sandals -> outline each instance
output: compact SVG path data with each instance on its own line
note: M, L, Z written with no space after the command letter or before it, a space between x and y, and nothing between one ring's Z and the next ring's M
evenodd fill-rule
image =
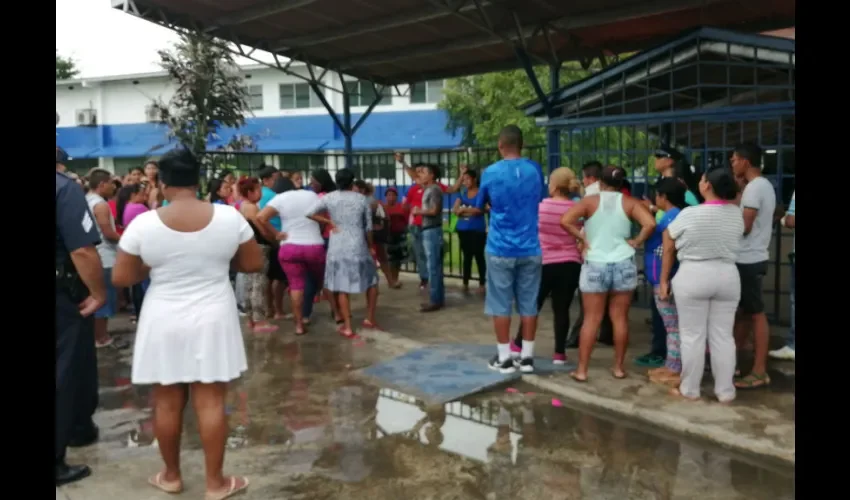
M377 324L372 322L367 319L364 319L362 323L362 327L368 329L379 330L383 330Z
M251 327L251 330L255 333L271 333L276 331L280 328L276 325L268 324L263 325Z
M96 341L95 345L98 349L112 346L114 342L114 338L110 337L106 342L101 343Z
M183 486L182 481L175 481L171 482L163 480L163 473L160 472L148 479L148 483L154 487L166 493L173 494L177 494L183 492Z
M344 325L340 325L337 329L337 332L342 336L349 339L360 339L360 336L355 333L351 330L346 329Z
M229 482L227 489L219 492L211 492L207 491L205 495L205 500L224 500L235 496L246 491L249 485L248 477L240 477L241 480L244 481L242 485L237 487L237 476L231 476Z
M744 377L736 379L734 382L735 387L739 389L744 389L744 390L761 388L769 386L771 381L767 373L761 374L750 373Z

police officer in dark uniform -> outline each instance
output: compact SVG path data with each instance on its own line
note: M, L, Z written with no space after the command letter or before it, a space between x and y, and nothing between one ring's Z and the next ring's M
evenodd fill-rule
M93 314L107 300L102 265L95 247L100 241L95 220L88 208L82 188L62 171L69 156L58 146L56 152L56 358L55 473L57 486L87 477L92 472L87 465L70 466L65 463L66 447L70 445L85 445L97 440L97 430L91 419L97 404L97 366Z

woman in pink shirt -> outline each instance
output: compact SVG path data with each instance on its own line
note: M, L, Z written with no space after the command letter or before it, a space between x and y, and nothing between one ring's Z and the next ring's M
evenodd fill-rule
M116 220L120 226L122 231L139 215L149 210L146 204L150 195L150 191L147 184L141 183L129 184L121 188L116 196ZM140 312L142 306L144 295L151 280L147 279L130 287L130 294L135 314L131 316L131 322L135 322Z
M553 357L553 364L564 365L567 359L565 351L567 338L570 328L569 309L579 283L582 261L582 255L575 238L561 227L560 220L563 214L578 202L581 196L580 185L573 171L566 167L559 167L551 173L548 187L551 198L545 199L539 204L539 238L542 250L542 277L537 302L539 312L542 308L547 296L551 296L551 303L554 315L555 351ZM522 336L519 330L510 350L515 353L520 353L522 346Z
M135 217L149 210L146 204L148 197L148 192L146 184L131 184L121 188L116 197L116 218L121 223L122 228L126 228Z

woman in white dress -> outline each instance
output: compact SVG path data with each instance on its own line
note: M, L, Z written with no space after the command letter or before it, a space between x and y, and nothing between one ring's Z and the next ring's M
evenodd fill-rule
M124 233L119 243L119 252L113 271L113 284L127 288L150 276L151 282L138 323L132 369L133 384L153 385L155 433L165 468L148 480L152 486L170 493L180 492L183 488L179 458L183 411L190 395L196 413L205 456L206 476L206 500L223 500L247 488L248 480L243 477L225 477L222 470L225 444L228 433L225 405L227 383L239 377L248 367L234 293L229 280L229 271L233 266L238 272L253 273L261 270L263 263L261 250L246 219L232 207L197 200L196 194L201 164L186 150L175 150L166 154L160 162L161 190L169 205L139 215Z

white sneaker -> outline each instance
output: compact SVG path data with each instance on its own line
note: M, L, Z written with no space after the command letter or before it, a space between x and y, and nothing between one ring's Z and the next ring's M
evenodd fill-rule
M795 361L795 350L787 346L785 346L780 349L775 350L769 352L769 357L774 359L790 361Z

